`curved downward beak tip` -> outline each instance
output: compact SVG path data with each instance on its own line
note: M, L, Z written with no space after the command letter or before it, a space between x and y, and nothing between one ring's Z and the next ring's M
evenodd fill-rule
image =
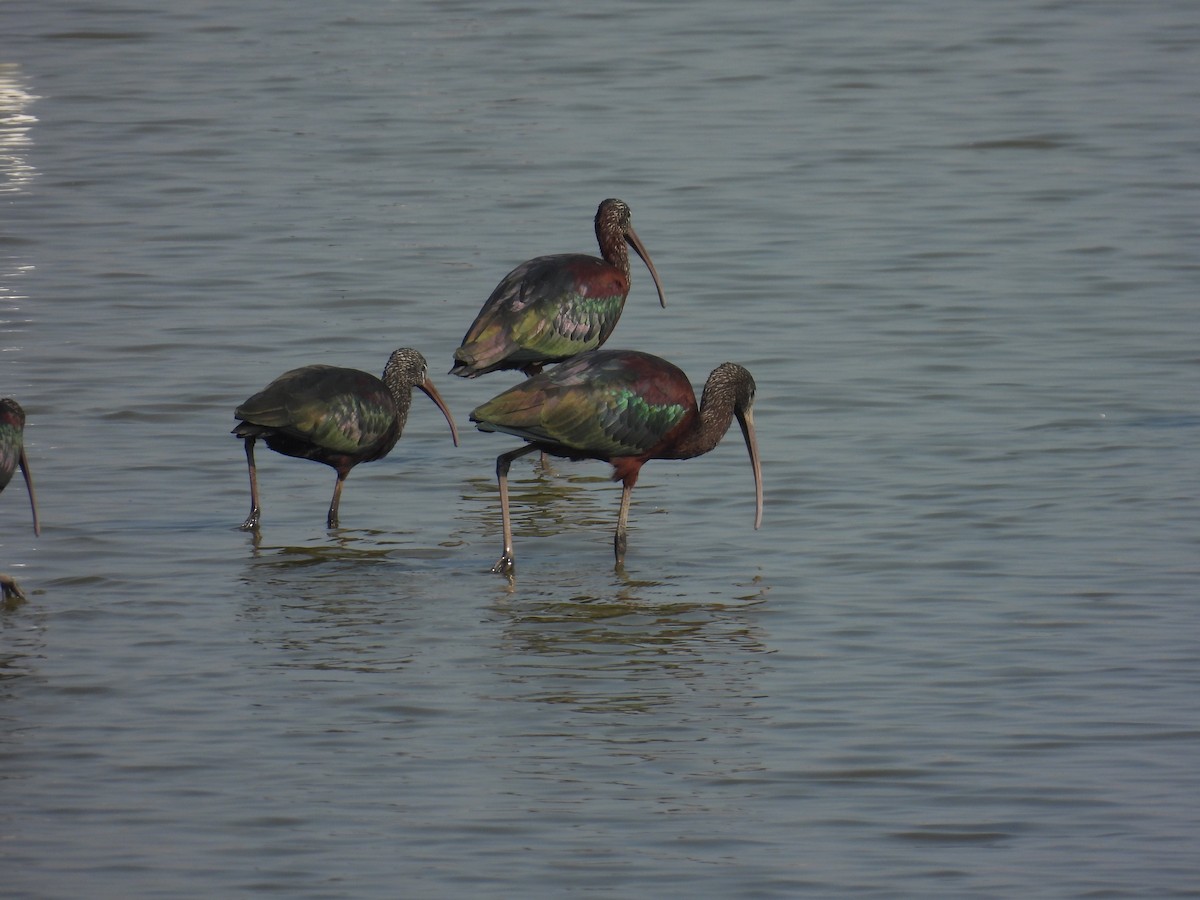
M642 260L649 271L655 284L661 307L666 308L665 295L655 266L647 250L634 230L630 227L626 232L626 240Z
M36 536L40 536L40 523L36 495L31 473L25 452L22 446L19 457L18 463L26 484L31 506L34 532Z
M459 446L458 432L454 421L450 411L440 394L427 378L424 383L418 386L438 407L443 414L450 428L454 446Z
M754 524L755 530L760 529L763 517L764 497L761 464L752 412L747 410L738 416L738 420L741 427L751 461L755 485L756 503L756 510Z

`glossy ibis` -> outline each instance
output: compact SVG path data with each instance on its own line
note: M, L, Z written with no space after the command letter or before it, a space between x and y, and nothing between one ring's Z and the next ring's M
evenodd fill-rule
M498 456L496 466L502 513L504 550L492 571L511 576L514 562L506 475L513 460L535 450L572 459L599 459L613 464L613 479L623 483L614 547L617 566L624 564L630 496L643 465L650 459L687 459L707 453L718 444L736 416L743 433L752 464L756 494L755 529L761 525L763 502L761 470L752 412L756 384L747 369L727 362L714 369L707 381L698 407L690 380L678 367L658 357L637 351L599 350L576 357L513 387L475 409L470 416L480 430L506 432L526 440L529 444Z
M600 347L608 339L620 318L630 287L630 263L626 243L643 259L654 281L662 307L666 305L661 283L651 258L633 228L629 206L618 199L603 200L595 215L595 231L603 260L580 253L543 256L522 263L502 280L483 306L454 355L452 374L472 378L495 370L518 369L528 375L536 374L542 367Z
M414 386L429 396L440 409L449 424L455 446L459 441L451 413L427 376L427 361L418 351L404 347L392 353L380 379L360 370L315 364L286 372L237 408L234 416L241 421L232 433L244 439L250 480L252 508L241 529L256 529L261 517L254 456L255 439L262 438L270 449L287 456L316 460L334 468L338 475L327 517L328 528L338 527L338 506L344 482L354 465L384 458L396 444L408 417Z
M15 471L19 466L26 484L32 511L34 534L40 536L40 525L35 492L31 474L23 443L23 432L26 417L22 408L16 400L10 398L0 399L0 491L4 490L10 482Z

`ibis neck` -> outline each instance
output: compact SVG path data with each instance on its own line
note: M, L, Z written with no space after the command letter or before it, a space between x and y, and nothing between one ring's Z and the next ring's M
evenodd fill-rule
M390 392L396 407L396 419L401 430L406 423L412 400L412 386L404 381L394 373L385 373L384 381Z
M714 449L728 431L734 417L734 405L733 398L725 392L710 392L707 385L692 429L676 446L675 457L680 458L691 458L705 454Z
M596 233L601 255L605 261L621 270L628 282L631 274L629 254L624 234L619 229L611 227L605 228L602 223L597 223Z

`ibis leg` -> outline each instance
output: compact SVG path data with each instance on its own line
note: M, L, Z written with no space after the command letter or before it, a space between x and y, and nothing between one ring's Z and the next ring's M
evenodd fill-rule
M338 513L341 495L343 486L349 471L339 471L327 517L327 528L332 529L339 527L339 518Z
M240 526L242 530L252 530L258 528L261 516L254 452L255 437L246 437L245 442L245 449L247 460L251 493L251 511L244 523Z
M627 545L627 530L632 489L636 484L639 472L635 471L623 479L623 487L616 531L614 538L614 545L615 561L617 566L623 566Z
M496 468L502 515L503 547L503 555L492 568L493 573L512 576L515 566L507 478L512 461L537 449L535 445L529 444L497 457Z
M623 487L617 526L614 538L614 545L615 561L618 566L623 565L627 546L627 528L632 486L626 483Z

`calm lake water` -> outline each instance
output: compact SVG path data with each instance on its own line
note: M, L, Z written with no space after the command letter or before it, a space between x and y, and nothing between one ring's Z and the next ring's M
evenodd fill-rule
M619 2L601 5L484 2L84 3L9 0L0 13L0 393L22 402L44 533L35 539L20 478L0 499L0 569L18 577L30 600L0 609L0 860L5 896L28 898L279 897L1200 897L1200 392L1200 178L1200 9L1190 0L1155 2ZM651 350L681 365L698 385L727 358L753 372L768 506L756 533L750 468L737 429L708 457L647 465L635 494L626 569L613 569L611 545L619 492L603 464L520 460L512 470L518 575L513 586L487 571L501 550L493 459L517 442L469 428L468 411L516 380L504 372L467 382L447 375L453 350L493 285L516 263L541 253L595 250L591 216L604 197L624 198L664 281L665 311L643 266L610 346ZM419 394L398 449L349 477L337 532L324 529L333 472L259 449L264 523L259 539L237 530L250 505L242 445L229 434L234 406L288 368L319 361L378 372L397 346L421 349L464 434L454 449L438 411Z

